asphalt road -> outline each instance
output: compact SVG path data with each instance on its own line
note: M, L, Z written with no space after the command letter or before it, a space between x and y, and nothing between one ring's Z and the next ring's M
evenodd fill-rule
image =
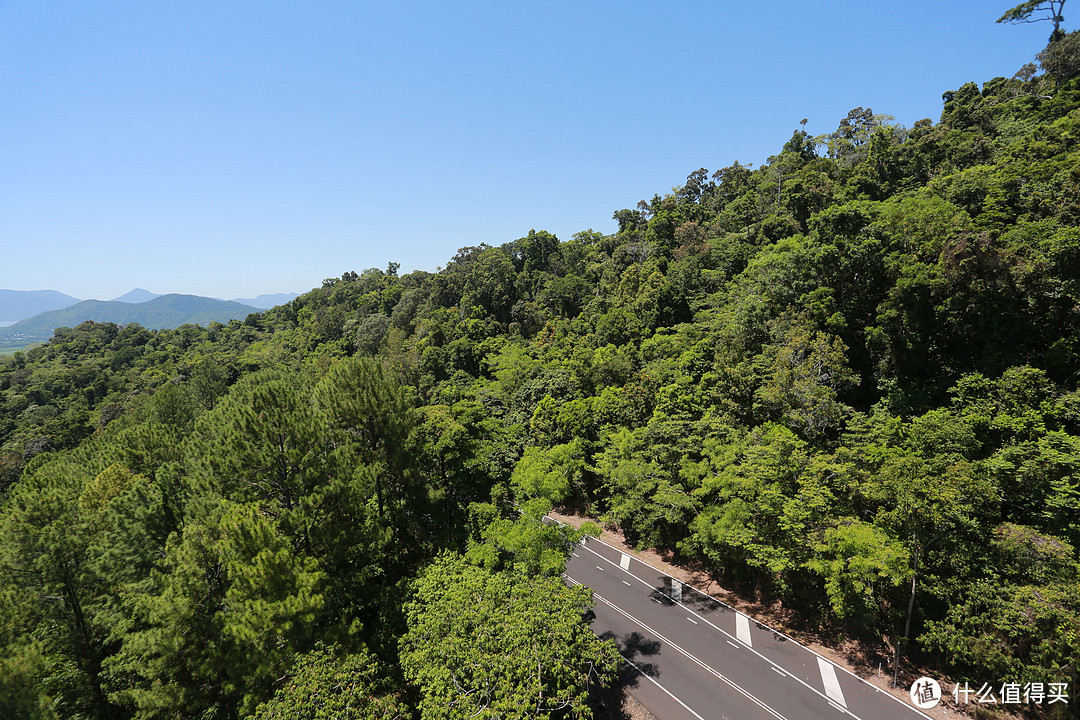
M630 692L660 720L838 720L845 717L860 720L916 720L929 718L924 713L850 674L802 645L600 541L589 538L576 548L564 574L568 581L592 587L595 599L593 629L600 635L614 639L627 662L623 679L630 685Z

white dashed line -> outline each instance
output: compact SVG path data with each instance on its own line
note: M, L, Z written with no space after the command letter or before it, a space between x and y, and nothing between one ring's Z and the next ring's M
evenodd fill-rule
M725 683L778 720L788 720L784 716L751 693L730 679L655 630L642 621L616 605L602 596L597 594L595 598L609 607L616 612L631 620L659 640L683 655L688 659ZM689 711L690 708L683 704ZM701 716L694 713L699 718Z

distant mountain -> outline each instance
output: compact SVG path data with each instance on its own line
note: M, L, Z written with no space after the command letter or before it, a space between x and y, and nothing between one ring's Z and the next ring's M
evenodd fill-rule
M254 298L236 298L231 301L252 306L262 309L268 309L290 301L299 295L296 293L276 293L272 294L262 294Z
M113 302L136 303L141 303L149 301L162 296L162 295L151 292L142 288L135 288L121 296L113 299Z
M167 294L142 303L86 300L66 308L42 313L0 330L0 341L23 344L48 341L58 327L74 327L88 320L125 324L134 322L151 329L170 329L186 324L205 324L215 321L225 323L233 319L241 319L252 313L259 312L259 308L238 303L191 295Z
M54 290L21 291L0 289L0 321L19 321L47 311L62 309L78 303L79 299Z

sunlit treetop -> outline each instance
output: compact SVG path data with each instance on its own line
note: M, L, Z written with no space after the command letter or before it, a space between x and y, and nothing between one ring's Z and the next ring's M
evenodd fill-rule
M1015 7L1006 12L997 22L1024 23L1029 23L1045 21L1052 21L1054 29L1050 37L1051 42L1059 39L1065 35L1060 27L1064 19L1061 13L1066 0L1031 0ZM1041 11L1045 11L1049 14L1043 16L1034 16Z

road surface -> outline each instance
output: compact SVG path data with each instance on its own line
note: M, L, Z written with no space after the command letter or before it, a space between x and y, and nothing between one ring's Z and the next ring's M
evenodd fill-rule
M593 629L600 635L614 639L627 662L623 674L632 694L660 720L928 720L927 714L867 683L782 634L771 629L598 540L588 538L575 548L564 573L568 582L584 584L594 590Z

